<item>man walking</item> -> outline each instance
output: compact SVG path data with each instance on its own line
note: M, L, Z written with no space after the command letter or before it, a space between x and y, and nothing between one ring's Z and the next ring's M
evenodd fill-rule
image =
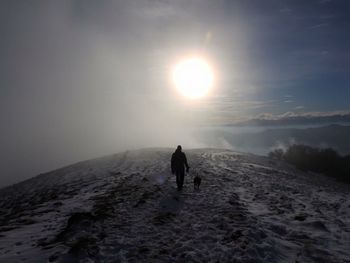
M182 148L180 144L172 155L171 162L171 166L172 174L175 174L176 176L177 189L180 190L182 190L183 185L184 181L185 167L186 167L186 172L190 171L189 170L189 166L188 165L186 156L184 152L182 152Z

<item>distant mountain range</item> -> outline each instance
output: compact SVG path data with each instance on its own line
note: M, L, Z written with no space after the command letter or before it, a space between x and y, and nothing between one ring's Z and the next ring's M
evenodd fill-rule
M226 129L224 131L219 129L214 131L206 132L202 136L203 140L209 142L210 145L214 145L223 140L230 144L234 148L244 151L251 151L257 153L264 154L273 148L282 147L282 148L292 144L304 144L316 147L330 147L342 154L350 154L350 126L334 124L326 126L313 128L269 128L265 130L257 132L236 133L232 133Z
M280 116L274 119L264 118L256 118L245 121L240 122L233 124L229 124L225 126L228 126L242 127L247 126L284 126L301 125L322 124L324 125L332 123L342 124L346 124L346 125L350 124L350 114L336 114L332 115L322 115L318 116L312 115L306 115L284 116Z

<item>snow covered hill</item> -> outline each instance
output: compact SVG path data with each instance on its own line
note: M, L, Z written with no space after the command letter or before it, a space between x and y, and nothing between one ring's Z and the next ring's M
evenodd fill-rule
M126 152L69 166L0 190L0 262L198 262L350 262L350 186L339 183L328 177L301 172L288 165L262 157L215 149L202 149L185 151L192 169L185 179L185 186L182 192L177 193L174 175L170 174L171 149L146 149ZM199 191L194 191L192 181L195 173L202 175L202 184Z

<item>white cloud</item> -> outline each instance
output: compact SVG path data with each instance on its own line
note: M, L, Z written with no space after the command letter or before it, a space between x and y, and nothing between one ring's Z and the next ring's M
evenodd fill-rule
M308 27L310 29L315 29L328 26L330 24L326 23L322 23L318 24Z

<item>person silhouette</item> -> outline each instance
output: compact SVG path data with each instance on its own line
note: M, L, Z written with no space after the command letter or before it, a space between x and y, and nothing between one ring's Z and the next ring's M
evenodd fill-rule
M171 168L172 174L175 174L176 176L177 190L182 190L183 184L184 182L185 168L186 166L186 172L190 171L189 170L189 167L186 156L184 152L182 152L182 148L181 145L178 145L176 150L175 151L172 155L171 160Z

